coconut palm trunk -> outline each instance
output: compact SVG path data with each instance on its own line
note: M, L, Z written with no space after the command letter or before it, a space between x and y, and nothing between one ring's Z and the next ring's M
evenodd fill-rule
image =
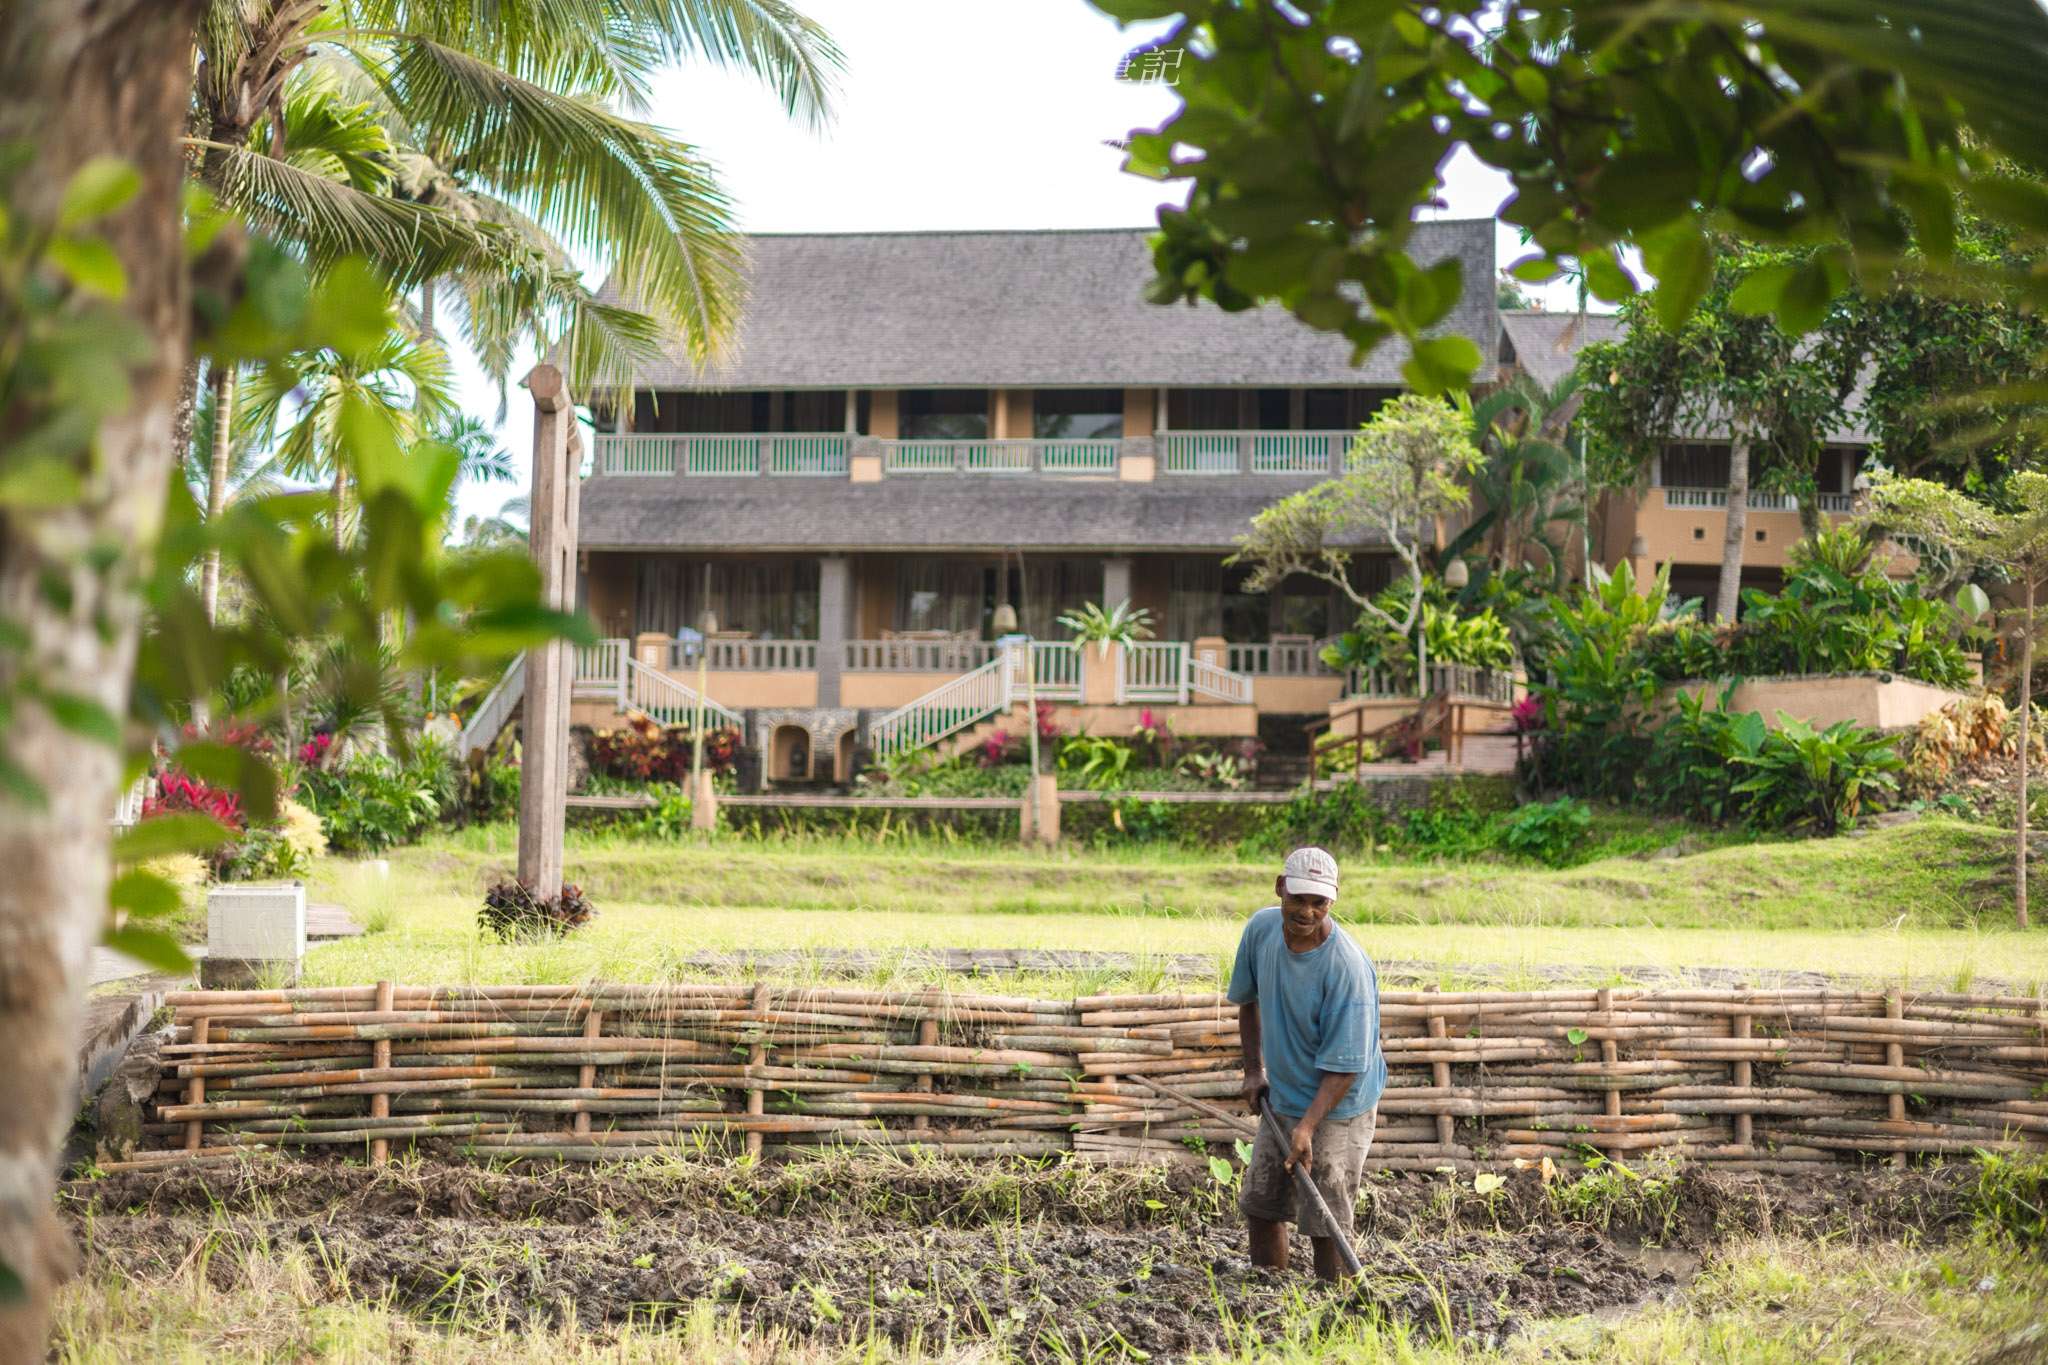
M1716 619L1730 623L1735 620L1739 604L1750 477L1750 447L1746 433L1738 431L1731 444L1723 552L1715 605Z
M2015 856L2016 916L2018 929L2029 928L2028 885L2029 777L2032 659L2035 625L2036 585L2034 562L2030 559L2022 562L2024 585L2024 613L2020 635L2020 667L2018 697L2020 716L2017 794L2017 846Z
M13 691L25 675L42 679L111 716L125 715L137 652L140 606L131 584L146 564L101 565L64 547L113 546L126 556L145 556L157 534L174 457L173 433L190 318L182 215L183 167L175 139L185 125L196 0L12 0L0 8L0 144L27 149L33 162L15 181L17 222L52 219L72 174L95 156L120 156L141 174L140 192L100 229L129 285L120 306L148 345L127 367L128 407L100 424L84 496L37 512L36 537L0 531L0 616L21 635L0 652L0 691ZM94 946L106 918L111 867L110 822L122 765L117 746L63 725L45 705L24 700L5 726L8 756L43 799L0 798L0 1079L0 1256L13 1281L0 1296L0 1362L44 1360L52 1294L71 1258L52 1200L59 1149L76 1109L76 1049Z
M237 375L234 365L215 365L210 372L209 383L212 393L213 422L207 495L207 517L210 524L216 521L225 511L232 452L232 434ZM220 551L209 551L203 567L201 592L206 619L210 623L216 621L221 562Z

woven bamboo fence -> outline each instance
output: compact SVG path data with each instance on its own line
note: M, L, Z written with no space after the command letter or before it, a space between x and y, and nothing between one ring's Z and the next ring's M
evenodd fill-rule
M842 1143L977 1156L1070 1154L1111 1163L1190 1159L1239 1135L1228 1123L1150 1088L1141 1076L1192 1097L1229 1103L1242 1087L1236 1008L1217 995L1115 995L1056 1001L1003 996L734 984L418 987L383 984L353 988L177 993L147 1148L109 1169L227 1159L248 1148L338 1149L385 1161L392 1145L423 1141L479 1159L591 1160L700 1146L782 1156ZM1734 1169L1790 1170L1841 1160L2048 1147L2048 997L1810 990L1609 990L1385 992L1381 1028L1390 1073L1371 1160L1381 1168L1424 1170L1546 1157L1569 1163L1596 1152L1632 1160L1660 1150Z

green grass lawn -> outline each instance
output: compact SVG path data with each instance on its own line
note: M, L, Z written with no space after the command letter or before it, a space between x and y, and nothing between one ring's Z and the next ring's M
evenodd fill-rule
M310 985L373 980L535 982L584 978L653 979L682 974L689 954L738 949L1072 948L1146 954L1229 953L1244 915L1271 899L1272 864L1168 849L1040 852L935 841L878 845L846 838L653 842L599 832L571 832L567 868L601 910L595 922L559 944L506 945L479 939L472 919L484 885L510 869L517 837L507 825L453 832L394 855L388 881L342 859L324 860L313 875L312 897L340 901L376 931L360 939L315 947L306 964ZM1434 964L1447 982L1571 971L1597 981L1627 968L1815 969L1857 979L1960 986L1987 979L2026 985L2048 980L2048 933L2011 931L2004 839L1982 828L1948 820L1927 820L1848 839L1728 844L1673 858L1610 857L1565 871L1495 863L1420 864L1383 858L1349 860L1339 915L1376 958ZM1628 840L1652 849L1669 837Z

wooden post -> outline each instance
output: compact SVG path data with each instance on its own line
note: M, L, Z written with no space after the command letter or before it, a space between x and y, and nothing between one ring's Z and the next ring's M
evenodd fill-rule
M1753 1113L1740 1111L1734 1115L1733 1136L1736 1145L1747 1147L1753 1145ZM1752 1017L1746 1012L1738 1012L1730 1017L1730 1034L1733 1039L1746 1040L1752 1036ZM1746 1089L1753 1084L1752 1062L1746 1058L1732 1062L1732 1085ZM1747 982L1738 983L1738 989L1747 990Z
M937 1019L927 1018L919 1022L917 1036L919 1046L928 1047L937 1045L939 1038ZM928 1073L917 1075L912 1086L918 1092L929 1094L933 1089L933 1077ZM914 1130L925 1131L931 1127L929 1115L921 1114L915 1117L911 1125Z
M766 1062L766 1048L762 1042L756 1040L748 1051L748 1075L747 1114L756 1118L765 1114L765 1097L762 1080L758 1073ZM752 999L752 1007L757 1016L766 1011L769 1000L769 986L763 982L756 985ZM761 1155L764 1139L761 1131L754 1129L747 1132L746 1145L748 1155L756 1159ZM757 1019L756 1028L763 1027Z
M1027 777L1028 786L1019 807L1021 842L1026 844L1039 843L1050 845L1057 844L1060 838L1061 818L1056 773L1041 773Z
M556 638L528 651L525 681L521 802L517 867L519 880L533 895L550 901L560 896L563 874L563 834L567 793L568 725L574 651L567 642ZM570 464L575 413L560 370L542 363L529 372L526 383L535 408L530 526L531 550L540 571L542 604L561 611L574 610L576 545L574 484L578 473Z
M1888 1096L1888 1116L1893 1123L1903 1124L1906 1118L1904 1094L1895 1091ZM1901 1042L1897 1041L1898 1035L1894 1033L1893 1040L1886 1044L1887 1065L1894 1070L1904 1068L1904 1050ZM1886 1018L1892 1020L1903 1019L1902 991L1895 988L1886 994ZM1896 1167L1904 1167L1907 1163L1907 1154L1903 1151L1893 1152L1891 1162Z
M203 1120L194 1118L187 1122L184 1137L185 1150L195 1152L201 1149ZM205 1102L206 1081L203 1075L195 1075L189 1080L185 1099L187 1104L195 1106ZM202 1016L193 1022L191 1040L194 1044L203 1045L209 1041L210 1020ZM195 1062L203 1062L208 1054L202 1052L194 1052Z
M583 1039L593 1042L601 1036L603 1011L593 1006L587 1011L583 1029ZM577 1136L587 1136L592 1129L587 1097L583 1102L587 1106L574 1114L573 1131ZM586 1092L596 1087L596 1067L595 1063L586 1062L579 1067L578 1087Z
M1438 1143L1447 1156L1455 1143L1454 1120L1450 1112L1440 1112L1435 1117ZM1439 1091L1440 1101L1448 1108L1448 1094L1451 1084L1451 1068L1448 1062L1439 1060L1432 1063L1432 1084ZM1427 1020L1429 1037L1434 1040L1447 1038L1447 1025L1440 1013L1430 1012ZM1433 984L1424 987L1426 992L1435 993L1439 987Z
M379 1070L389 1069L391 1065L391 1041L387 1038L380 1038L372 1043L372 1068ZM394 1009L395 985L391 980L377 982L375 1009L381 1014ZM390 1097L387 1091L371 1095L370 1114L372 1120L389 1118L390 1113ZM371 1160L373 1165L387 1164L389 1159L389 1139L378 1137L371 1140Z
M691 826L693 831L705 833L713 832L717 829L718 805L712 774L709 770L700 768L694 775L691 796Z
M1617 1077L1618 1044L1611 1036L1600 1040L1603 1079L1610 1084L1604 1093L1604 1105L1606 1116L1619 1119L1622 1109L1621 1091L1612 1084ZM1614 1025L1612 988L1602 988L1597 995L1597 1005L1602 1027L1611 1034Z

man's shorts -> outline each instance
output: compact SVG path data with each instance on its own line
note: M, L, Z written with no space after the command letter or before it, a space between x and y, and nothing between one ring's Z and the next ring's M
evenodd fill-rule
M1355 1207L1363 1172L1376 1127L1376 1108L1349 1119L1324 1118L1313 1137L1312 1177L1347 1241L1353 1237ZM1284 1165L1287 1152L1262 1122L1251 1160L1243 1172L1238 1208L1246 1216L1273 1222L1294 1222L1311 1237L1327 1237L1332 1233L1311 1208L1297 1208L1298 1197L1293 1176ZM1294 1120L1282 1120L1291 1131Z

